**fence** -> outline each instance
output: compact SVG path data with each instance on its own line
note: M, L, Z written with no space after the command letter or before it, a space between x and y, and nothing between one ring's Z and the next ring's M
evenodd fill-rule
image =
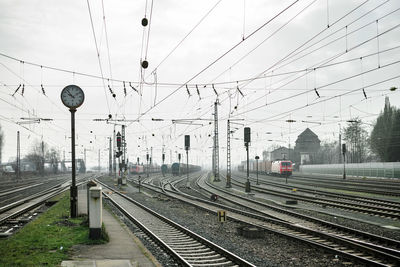
M400 178L400 162L372 162L368 163L350 163L346 164L346 175L350 176L365 177L370 177L393 178ZM324 174L339 175L343 175L344 165L342 164L320 164L316 165L300 165L300 172L304 174Z

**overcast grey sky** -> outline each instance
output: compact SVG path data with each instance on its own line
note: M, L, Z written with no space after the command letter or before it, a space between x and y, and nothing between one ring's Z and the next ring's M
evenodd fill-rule
M60 92L66 85L75 84L85 90L85 103L76 111L78 154L81 158L85 147L89 165L96 165L99 148L103 166L108 162L108 137L112 134L113 125L92 120L107 118L110 113L116 119L126 119L128 154L132 162L153 146L154 161L161 162L161 149L164 144L168 162L177 160L174 153L183 147L183 135L190 134L192 138L191 163L210 165L213 127L207 120L213 118L213 104L216 99L212 84L219 95L220 164L226 166L226 122L229 117L252 129L251 158L273 144L293 146L297 136L309 126L322 140L338 140L339 125L344 126L349 119L359 117L371 124L383 108L385 96L389 96L391 103L399 107L399 91L388 91L391 86L399 87L400 35L400 0L353 0L302 0L248 1L244 0L166 1L56 1L44 0L28 1L0 0L0 123L5 136L3 162L16 155L16 132L21 131L22 156L28 153L33 142L42 140L70 156L70 112L60 101ZM235 163L246 157L242 141L234 139L232 156ZM49 118L53 121L21 125L21 118ZM173 124L171 120L197 118L193 125ZM148 59L149 65L147 70L140 69L140 60ZM152 18L144 30L141 24L142 17ZM239 124L240 129L234 134L233 138L243 138L243 130ZM24 95L21 88L12 96L20 84L24 84ZM129 82L142 93L137 93L129 86ZM108 85L116 95L115 100L111 95ZM188 97L186 83L192 96ZM288 124L288 118L297 122ZM152 121L153 117L164 121Z

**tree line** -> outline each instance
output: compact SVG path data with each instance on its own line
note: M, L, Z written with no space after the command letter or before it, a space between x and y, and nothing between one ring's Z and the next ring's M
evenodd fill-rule
M343 128L342 143L345 143L347 148L346 157L348 163L358 163L375 161L380 162L395 162L400 161L400 110L394 106L390 105L389 98L386 96L384 109L380 113L376 120L372 125L372 130L370 133L365 129L367 124L363 122L360 118L354 118L347 121L347 125ZM341 147L338 140L333 142L323 142L317 154L313 163L326 164L343 162Z

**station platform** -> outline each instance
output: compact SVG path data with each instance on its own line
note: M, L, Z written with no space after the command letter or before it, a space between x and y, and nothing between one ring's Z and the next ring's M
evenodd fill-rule
M144 246L138 238L128 229L126 225L122 222L109 211L103 207L103 222L110 240L107 244L93 245L78 245L73 247L71 253L72 260L63 261L60 266L67 267L87 267L91 266L104 267L108 267L153 266L161 266L154 257ZM78 188L78 214L83 214L87 213L87 190L85 185Z

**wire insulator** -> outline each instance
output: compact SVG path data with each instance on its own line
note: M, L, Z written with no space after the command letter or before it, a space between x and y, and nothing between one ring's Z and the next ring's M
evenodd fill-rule
M214 84L212 84L212 88L213 88L215 94L218 96L218 92L216 90L214 86Z
M237 83L237 89L239 93L240 93L243 98L244 96L244 95L240 89L239 90L238 81Z
M41 84L41 88L43 95L46 95L43 85L44 84Z
M127 96L126 86L125 85L125 81L123 81L124 95Z
M21 94L23 97L24 93L24 83L22 86L22 90Z
M109 90L111 94L114 94L112 88L111 89L110 85L108 85Z
M186 83L185 87L186 85L186 89L189 97L191 97L191 96L190 92L188 88L188 85Z
M112 97L116 98L116 94L115 94L109 84L108 86L109 90L112 95Z
M320 96L316 88L314 88L314 90L318 98L320 98Z
M367 98L367 96L365 91L363 87L362 92L363 90L363 94L365 98L366 100Z
M14 98L14 96L19 90L22 85L20 83L19 85L15 91L12 95Z
M138 94L138 90L130 84L132 83L130 82L129 81L129 85L132 89L133 90L137 92Z
M196 85L197 95L198 93L199 99L200 101L201 99L200 92L198 88L198 85Z

